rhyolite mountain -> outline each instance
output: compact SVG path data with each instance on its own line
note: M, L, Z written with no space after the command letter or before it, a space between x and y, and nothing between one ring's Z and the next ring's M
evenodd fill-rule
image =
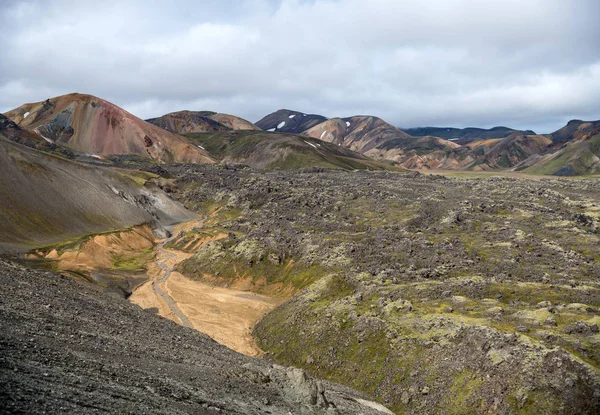
M235 131L231 130L212 133L202 133L186 134L187 138L206 150L222 164L243 164L257 169L270 170L289 170L316 167L350 170L400 170L389 163L376 161L345 147L308 137L285 133L276 133L261 131Z
M581 138L599 128L600 128L600 121L591 121L571 120L563 127L549 135L553 143L560 145L572 140Z
M435 137L412 137L378 117L366 116L355 116L346 118L334 118L326 121L304 132L303 134L349 148L373 158L392 160L402 162L412 155L435 150L445 150L459 147L452 142Z
M146 121L159 127L176 134L211 132L235 130L259 130L258 127L246 120L232 115L224 114L208 111L192 111L184 110L166 114L160 117L148 119Z
M431 127L415 128L402 130L376 117L364 116L326 119L302 132L284 120L285 116L300 114L294 111L280 110L263 118L272 122L257 126L271 127L275 121L282 120L274 131L289 128L295 132L351 149L374 159L394 161L403 167L413 169L441 169L482 171L505 170L525 170L531 173L557 175L571 175L594 174L598 172L598 153L595 142L595 132L600 126L600 121L588 121L572 120L564 127L549 135L540 135L530 130L516 130L505 127L495 127L490 129L470 128L463 129Z
M313 114L308 114L296 111L284 109L281 109L266 116L254 124L265 131L290 133L295 134L300 134L314 126L327 120L327 118L321 115Z
M4 114L4 115L23 128L33 131L53 143L67 147L80 152L99 155L133 154L165 162L180 162L213 163L212 158L203 150L192 145L184 138L148 123L107 101L90 95L73 93L45 100L41 102L25 104Z
M598 126L590 131L588 128L582 129L568 135L570 140L562 143L556 150L536 155L527 160L518 169L533 174L541 174L563 176L572 176L594 174L600 173L600 122L586 123ZM560 133L556 135L550 134L551 139L559 137L561 139L566 136Z
M150 224L157 230L174 223L195 217L171 199L161 190L146 182L151 176L147 174L90 166L30 148L36 135L23 130L12 122L5 122L6 118L0 117L0 213L0 252L26 251L32 248L98 232L103 232L143 224ZM22 145L15 138L31 139Z
M434 136L454 141L468 141L498 138L505 138L516 132L526 135L535 135L536 133L530 130L517 130L507 127L499 126L488 129L476 128L471 127L465 128L439 127L402 128L403 131L412 136L418 137L421 136Z

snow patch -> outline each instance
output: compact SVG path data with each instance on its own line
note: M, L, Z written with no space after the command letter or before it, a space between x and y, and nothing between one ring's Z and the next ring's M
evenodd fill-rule
M24 119L27 118L30 113L31 112L25 112L23 116Z
M288 118L293 119L294 118L296 114L293 114L288 116L290 117Z
M326 135L327 131L326 129L325 132L324 130L320 137L320 139L324 139L322 138Z
M203 146L199 145L197 145L197 147L203 150L205 150L205 148Z
M266 130L269 132L274 132L275 130L275 128L271 128L271 129Z
M47 142L52 143L54 143L52 140L42 135L42 139L43 137Z
M277 129L280 129L284 127L286 123L284 120L283 123L282 121L279 125L278 123Z
M317 149L317 146L316 145L305 140L303 140L305 143L311 146L316 149Z

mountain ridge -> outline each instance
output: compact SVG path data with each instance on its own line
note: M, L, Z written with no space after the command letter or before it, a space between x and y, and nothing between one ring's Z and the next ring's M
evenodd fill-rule
M103 99L85 94L74 93L47 99L41 102L25 104L3 114L21 127L35 132L49 141L82 152L101 155L122 154L135 154L165 162L173 161L207 163L215 162L204 151L191 145L182 137L165 131L141 119L119 107Z

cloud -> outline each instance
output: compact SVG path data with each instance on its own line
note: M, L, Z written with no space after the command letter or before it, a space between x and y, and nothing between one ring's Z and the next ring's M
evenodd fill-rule
M600 27L594 22L600 11L600 3L594 0L426 0L422 1L384 0L296 1L292 0L132 1L82 2L72 0L7 1L0 12L0 112L25 103L75 91L101 96L144 118L182 109L206 109L234 113L254 121L281 107L333 116L364 114L377 115L396 125L492 126L502 124L548 132L563 125L570 117L600 119Z

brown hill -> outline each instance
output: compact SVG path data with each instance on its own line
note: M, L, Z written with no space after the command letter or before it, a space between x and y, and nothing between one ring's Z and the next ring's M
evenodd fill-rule
M210 116L210 118L233 130L260 130L260 128L248 121L240 117L235 116L221 113L217 113Z
M259 131L226 131L214 133L198 133L185 135L192 141L206 150L216 159L225 164L243 164L257 169L274 170L272 169L291 170L315 167L350 170L379 170L396 169L389 163L375 161L359 153L353 151L345 147L321 141L317 139L290 134Z
M552 142L548 137L539 135L525 135L521 133L514 133L509 136L495 143L488 152L483 152L481 146L476 147L473 151L476 155L480 156L477 165L484 166L484 169L490 168L493 169L504 169L511 168L515 166L534 155L542 153Z
M192 111L184 110L167 114L160 117L146 120L148 122L173 133L178 134L213 132L236 130L261 130L248 121L241 118L226 114L220 114L208 111Z
M0 128L0 227L0 251L21 251L47 244L59 242L94 233L124 228L148 222L157 228L194 217L159 189L144 184L150 175L84 165L22 146L6 139L13 131Z
M581 138L598 128L600 128L600 121L590 121L572 120L567 123L567 125L549 135L553 143L560 145L572 140L576 140Z
M570 176L594 174L600 173L600 125L599 127L586 133L581 133L581 130L572 135L576 137L559 147L558 150L549 153L538 155L525 161L519 168L529 173L564 176Z
M206 152L192 145L184 138L168 132L138 118L108 101L88 95L74 93L49 99L42 102L25 104L4 114L21 127L34 131L51 142L69 147L80 152L105 155L116 154L134 154L166 162L186 162L209 163L214 162Z
M394 139L398 145L404 144L404 139L407 142L414 138L379 118L368 116L356 116L347 118L333 118L307 130L303 134L336 144L340 144L355 151L364 153L384 143Z

